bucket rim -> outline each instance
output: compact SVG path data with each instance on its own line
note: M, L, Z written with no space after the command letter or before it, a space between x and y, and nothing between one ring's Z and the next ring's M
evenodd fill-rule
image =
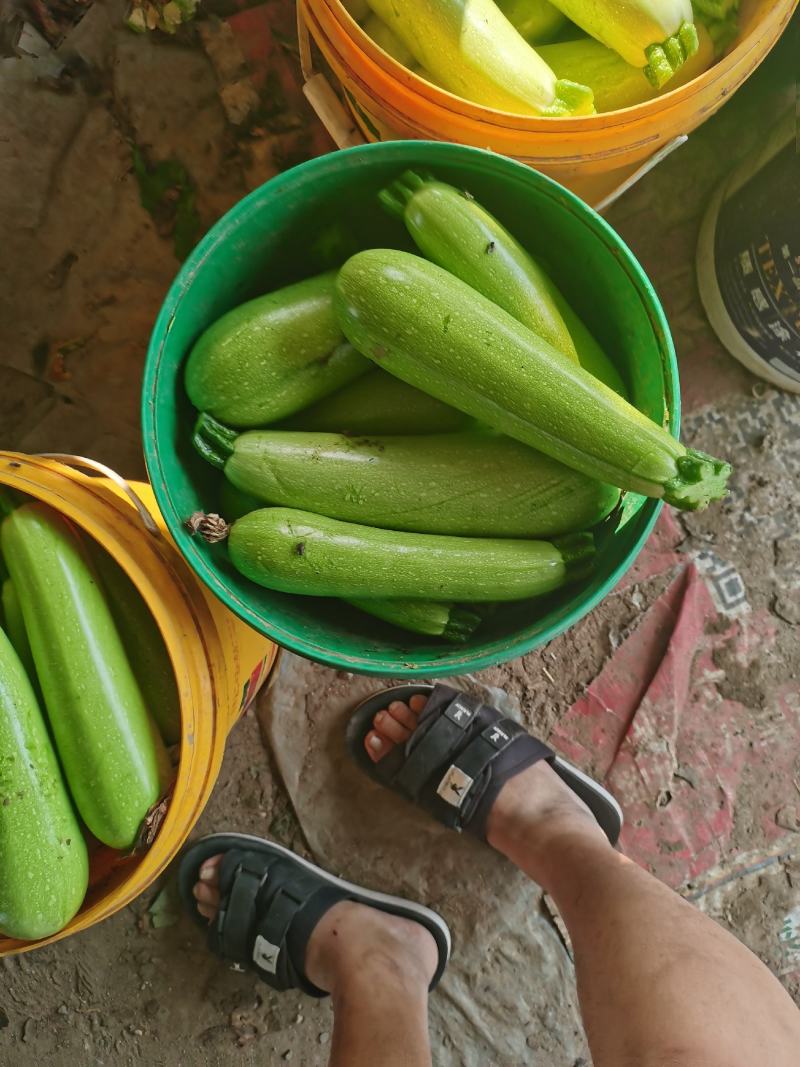
M755 20L747 33L725 54L708 69L686 83L650 100L624 108L584 116L546 117L519 115L471 102L429 82L401 64L377 45L347 11L341 0L319 0L331 12L337 23L348 36L351 47L384 77L390 78L404 90L422 98L433 111L460 121L467 120L500 128L511 133L542 136L602 132L611 128L622 128L679 109L700 92L713 91L721 83L719 91L722 96L727 95L747 78L781 36L800 0L776 0L775 8L760 20ZM729 85L732 72L755 51L758 57L733 87ZM323 32L317 20L314 0L300 0L298 7L313 16L318 29ZM766 47L764 24L768 18L778 19Z

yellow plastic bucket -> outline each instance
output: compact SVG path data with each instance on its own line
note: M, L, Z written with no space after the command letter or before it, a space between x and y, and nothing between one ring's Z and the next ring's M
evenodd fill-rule
M530 165L561 182L595 206L640 169L661 156L715 112L761 63L786 26L799 0L741 0L741 35L721 60L696 79L656 99L626 109L580 118L548 119L511 115L465 101L421 79L384 52L354 21L339 0L298 0L298 28L306 94L340 148L369 140L425 139L447 141L494 150ZM340 105L332 88L314 66L309 34L342 87L355 123Z
M80 457L35 457L0 451L0 483L42 501L56 509L97 540L125 570L147 602L159 626L171 658L179 691L182 721L179 767L167 810L152 844L142 855L125 858L103 847L93 854L89 892L79 913L62 931L42 941L26 942L0 937L0 957L37 948L93 926L128 904L161 874L180 849L203 810L218 775L228 733L271 672L278 651L274 644L241 622L201 585L176 551L157 510L149 485L128 483L104 466ZM76 466L97 470L104 477L94 477L77 470Z

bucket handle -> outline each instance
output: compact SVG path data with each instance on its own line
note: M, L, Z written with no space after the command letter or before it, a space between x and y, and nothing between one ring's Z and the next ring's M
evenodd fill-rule
M56 460L68 466L88 469L109 479L126 495L136 510L147 532L156 537L160 538L161 534L157 524L150 511L129 483L111 468L93 459L69 454L51 453L37 453L37 457Z
M365 143L364 138L324 74L315 71L313 60L310 35L305 17L303 0L297 3L297 29L301 69L304 81L303 92L320 121L338 148L342 149Z

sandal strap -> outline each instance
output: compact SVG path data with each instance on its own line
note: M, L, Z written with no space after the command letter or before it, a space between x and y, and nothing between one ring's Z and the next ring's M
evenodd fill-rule
M455 693L453 698L417 741L394 778L394 784L414 802L418 802L423 790L443 764L448 763L464 744L468 729L477 717L482 705L478 699L466 693Z
M450 828L461 830L477 806L488 781L488 773L495 760L521 736L530 737L520 723L508 718L504 718L486 727L480 734L473 737L456 756L436 786L436 794L446 806L439 808L439 818Z
M224 856L219 871L220 905L215 922L209 927L209 939L212 950L241 965L249 962L251 952L252 932L257 914L257 903L259 892L271 865L271 857L236 849L228 851Z
M314 997L327 995L310 982L295 963L290 943L294 939L299 950L294 955L302 961L305 942L321 916L339 900L348 898L343 891L322 885L315 873L297 869L284 858L242 849L231 849L225 853L220 868L220 907L215 921L208 930L211 950L242 966L252 966L266 983L280 991L298 987Z
M286 937L292 921L303 902L303 898L292 891L292 887L282 885L272 895L268 905L256 925L252 951L252 961L263 980L277 988L289 988L296 978L297 972L290 959L286 944Z
M524 726L472 695L438 684L432 692L418 725L406 747L395 752L403 760L388 777L392 786L449 828L459 831L467 829L485 837L486 814L508 774L543 759L552 760L555 754L547 745L531 736Z
M259 975L268 984L280 992L297 987L312 996L322 997L328 995L311 983L297 964L303 958L307 941L322 915L338 901L348 898L344 891L328 886L321 885L315 875L293 870L287 878L271 888L266 883L264 891L268 898L259 908L259 915L252 944L251 962Z

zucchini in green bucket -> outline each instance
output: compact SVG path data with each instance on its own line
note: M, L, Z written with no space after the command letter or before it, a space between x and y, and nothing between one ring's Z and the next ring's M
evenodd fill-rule
M655 498L687 510L697 510L725 495L731 468L727 463L686 447L602 383L456 277L417 256L392 249L374 249L359 253L344 264L336 281L337 311L342 328L354 346L383 368L505 433L596 479Z
M520 600L547 594L590 573L595 548L591 533L571 534L552 543L544 541L456 537L385 530L337 520L294 509L276 507L253 511L213 537L214 541L227 534L230 560L239 572L261 586L289 593L345 599L380 598L450 600L468 602Z
M332 394L277 424L275 428L354 434L429 434L462 429L472 421L462 412L393 376L375 368Z
M407 631L428 636L437 637L452 643L461 643L467 641L483 621L478 613L464 605L427 600L411 599L355 599L349 598L344 601L362 611Z
M619 490L590 478L508 437L492 433L349 437L343 435L266 430L237 434L204 414L196 422L194 445L208 461L224 470L225 476L237 489L267 504L288 506L370 526L427 533L497 537L548 537L591 527L609 515L619 500Z
M508 231L468 194L433 178L424 178L412 171L407 171L378 195L386 210L402 218L414 241L427 258L456 276L509 313L554 347L576 362L578 357L575 346L551 293L551 284L540 267Z
M379 199L388 212L402 218L410 234L425 257L456 276L499 306L570 359L579 361L583 367L621 395L627 394L619 373L543 269L501 223L468 193L433 178L423 178L412 171L407 171L379 194ZM620 63L620 58L601 45L596 45ZM635 73L647 84L640 72Z
M229 311L209 327L194 344L185 367L185 385L193 406L237 427L255 426L283 419L366 372L370 365L345 341L333 315L332 298L336 271L330 271L250 301Z

